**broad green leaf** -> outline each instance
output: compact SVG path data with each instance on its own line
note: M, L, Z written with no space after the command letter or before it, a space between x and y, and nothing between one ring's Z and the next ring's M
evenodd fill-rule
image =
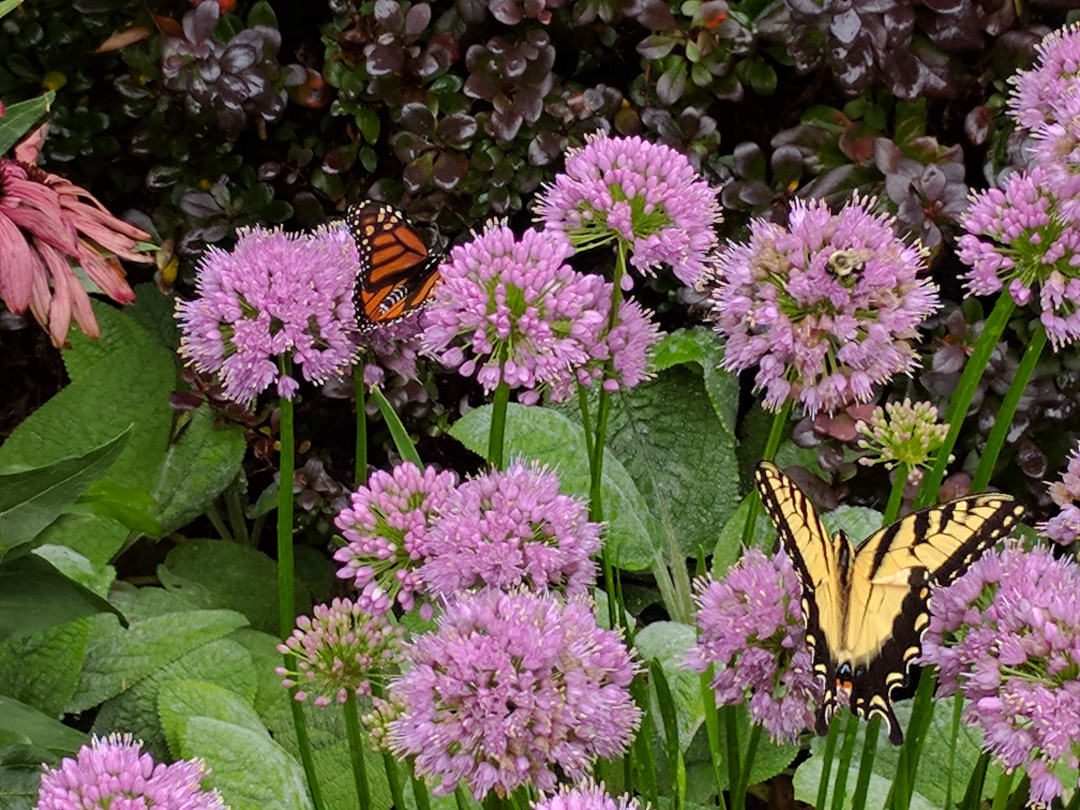
M54 717L61 715L76 689L92 626L90 618L83 618L44 630L27 637L0 642L0 682L3 686L3 693Z
M126 630L111 622L96 629L87 648L86 658L78 690L67 708L68 712L83 711L117 695L198 647L210 643L247 624L247 620L237 612L224 610L194 610L161 615L134 623Z
M125 431L81 456L66 458L49 465L30 470L0 476L0 559L11 549L31 541L51 523L115 462L128 438L129 430Z
M951 739L952 701L947 699L938 705L927 734L915 782L915 791L911 807L921 810L937 810L944 806ZM877 746L866 807L886 807L885 800L894 780L900 748L890 744L882 731ZM962 725L957 742L953 770L953 798L961 796L981 750L981 736L976 729ZM811 757L796 770L794 781L796 799L815 802L821 776L825 737L815 737L811 743ZM868 724L860 720L854 757L846 784L844 807L850 809L859 771L859 754L862 750L865 730ZM990 766L983 789L983 797L992 796L1002 772L997 766ZM894 703L894 709L903 727L909 724L911 701Z
M64 576L46 560L32 554L0 566L0 640L23 637L86 616L102 613L117 613L116 609L103 598Z
M169 753L160 712L162 690L178 680L203 682L227 691L250 705L255 698L257 675L252 657L244 647L227 638L223 638L198 647L178 660L163 667L102 705L95 719L93 731L103 734L115 729L122 729L133 734L144 742L145 749L158 758L164 758Z
M688 778L688 798L692 801L701 801L715 793L715 778L708 745L706 728L702 723L685 755ZM773 742L763 729L751 769L749 784L754 785L768 780L785 770L799 753L799 746ZM737 709L738 740L741 756L745 762L751 730L753 726L746 704L741 704ZM727 788L727 764L722 764L723 789ZM726 732L722 726L720 732L722 741Z
M246 616L254 629L276 634L280 628L276 584L277 569L276 562L258 550L223 540L200 539L186 542L174 548L158 570L159 579L168 588L178 588L197 605L206 608L223 608L238 611Z
M822 514L822 520L828 530L833 534L842 530L856 546L882 527L882 513L872 508L842 505L836 509Z
M175 311L177 296L173 294L163 294L153 282L148 282L134 286L137 298L135 304L126 308L125 312L170 351L175 351L179 345L180 330Z
M733 433L719 421L704 386L702 376L689 368L675 367L661 373L652 381L613 396L606 444L624 464L652 512L659 520L667 536L666 549L679 549L683 556L695 556L699 548L712 549L717 541L719 530L737 507L739 485Z
M162 684L158 696L158 708L162 726L166 731L170 752L174 758L180 756L181 743L187 719L194 716L211 717L262 734L266 734L266 729L249 701L234 692L215 683L195 680L177 680Z
M346 741L339 739L335 744L313 751L315 764L324 798L327 807L354 808L360 807L351 765L349 749ZM371 801L369 810L389 810L393 806L382 757L366 745L363 752L368 778ZM406 791L405 798L407 810L416 806L412 798L408 772L400 763L397 769L401 783ZM433 805L439 800L435 799Z
M16 735L26 743L32 743L60 754L72 754L86 741L86 736L82 733L64 725L53 718L12 698L0 694L0 731Z
M233 633L227 638L243 647L252 657L256 679L256 689L253 705L265 724L269 725L269 718L289 715L289 694L281 685L280 678L274 674L274 668L281 664L281 655L276 648L279 641L277 636L247 628L241 628Z
M676 622L654 622L641 629L634 637L634 646L645 661L656 661L661 665L675 704L679 736L684 748L688 747L704 718L699 675L683 666L688 651L696 640L696 631L694 627ZM650 692L651 709L654 718L661 718L654 687Z
M725 523L720 533L713 551L712 574L717 579L722 578L728 569L737 562L743 553L742 538L752 498L758 498L757 493L751 493L743 498L732 515ZM776 530L767 514L759 508L756 517L755 527L750 542L751 547L770 549L776 537Z
M153 493L160 510L157 516L159 536L164 536L186 525L203 513L205 509L239 474L246 447L243 428L234 424L215 426L213 413L209 407L200 407L193 412L191 420L180 434L178 440L170 445L165 457L160 479Z
M5 114L0 120L0 155L4 154L16 144L50 109L55 98L55 92L50 91L40 96L7 106ZM0 5L0 17L9 12L19 4L10 0L4 0Z
M44 530L38 538L43 544L60 545L73 549L97 566L103 566L112 560L122 547L130 532L128 528L121 523L94 513L87 504L76 504L69 508Z
M662 371L677 365L695 364L701 368L706 389L721 424L734 436L740 393L738 376L721 369L720 364L723 358L723 342L713 330L700 326L690 329L681 329L666 335L653 351L652 364L656 371Z
M505 458L522 457L549 465L558 472L562 492L588 499L590 478L583 431L580 425L552 409L524 406L512 403L508 406L505 437ZM606 542L615 564L627 570L642 570L650 565L660 544L661 536L656 520L646 509L640 492L616 453L605 453L601 490L607 527ZM449 432L468 448L482 455L486 453L492 406L488 405L469 412L455 423Z
M101 597L106 598L110 587L115 578L115 569L111 566L96 565L72 548L62 545L44 544L33 550L35 555L46 560L64 576Z
M177 735L180 755L184 758L200 757L210 769L207 785L219 789L226 804L233 810L310 810L311 806L300 764L264 732L260 733L247 727L208 717L188 716L184 722L182 731Z
M95 301L94 311L102 330L102 337L94 342L77 332L71 335L72 348L63 355L72 382L22 422L0 448L0 472L11 474L90 452L130 426L132 431L120 456L100 480L89 489L86 496L96 496L99 513L113 500L120 499L111 514L139 513L145 506L140 502L130 503L133 491L150 500L149 490L156 484L168 445L173 415L167 399L177 380L174 354L125 313Z
M53 767L59 764L60 756L40 746L22 744L10 740L5 732L0 731L0 810L31 810L36 808L43 763Z
M24 0L0 0L0 18L6 15L19 6Z

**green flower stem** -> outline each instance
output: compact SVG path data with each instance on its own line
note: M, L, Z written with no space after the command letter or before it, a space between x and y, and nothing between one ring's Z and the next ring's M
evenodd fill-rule
M488 459L494 469L502 469L504 465L504 444L506 417L510 391L509 384L504 380L499 383L494 392L492 413L490 425L488 449Z
M354 380L356 411L356 435L354 477L354 487L362 486L367 481L367 424L365 406L366 385L363 378L363 364L359 363L354 366Z
M971 773L964 795L961 800L958 810L978 810L981 804L981 797L990 760L990 753L982 751ZM1074 810L1080 810L1080 808L1074 808Z
M900 753L894 785L894 795L893 810L908 810L914 790L915 781L927 731L931 723L936 706L933 697L936 687L936 678L924 670L912 702L911 718Z
M282 397L280 401L280 424L279 479L277 513L277 557L280 637L284 639L291 635L295 622L295 588L293 546L293 494L292 485L295 468L294 445L294 414L292 401ZM290 703L299 750L311 797L316 810L322 810L323 806L321 792L318 785L302 704L293 698ZM285 669L295 671L296 667L294 655L285 655ZM282 373L288 373L288 361L283 358L281 362ZM294 697L297 687L290 689L290 696Z
M739 747L739 720L736 706L726 705L719 710L720 720L725 732L726 755L725 759L727 764L729 793L732 801L732 807L735 808L735 799L734 795L740 778L741 770L741 757Z
M993 801L991 810L1005 810L1011 791L1012 785L1015 775L1015 771L1011 773L1005 772L999 780L996 792Z
M423 466L414 444L393 408L378 386L371 386L370 393L389 429L396 448L403 460L413 462L418 468Z
M958 691L954 696L953 707L953 712L950 731L946 778L946 793L944 807L948 810L952 807L952 797L955 762L955 757L961 722L963 705L963 695Z
M398 763L388 751L382 751L382 760L394 808L405 808L405 804ZM429 804L426 790L423 784L413 777L414 795L416 799L417 810L428 810ZM385 694L380 684L372 682L373 697L384 698ZM361 810L367 810L371 805L361 802ZM352 741L350 736L350 750L352 745Z
M455 788L455 798L457 810L471 810L473 803L468 795L465 791L463 785L460 781ZM361 810L367 810L365 808Z
M369 808L371 804L370 792L358 715L358 709L355 694L350 690L342 707L344 713L347 737L354 781L361 808Z
M1080 790L1075 790L1072 797L1070 801L1066 806L1066 810L1080 810Z
M204 513L218 533L221 539L233 542L234 539L227 525L224 521L215 503L210 503L204 508Z
M236 541L242 545L251 546L250 537L248 531L247 520L239 496L238 488L234 486L229 486L223 496L226 506L230 526L232 527Z
M1042 323L1038 323L999 409L994 425L990 432L985 449L979 462L972 484L972 492L976 493L984 490L987 486L1004 443L1020 400L1047 343L1047 333Z
M899 463L895 470L895 476L882 520L882 525L889 525L897 519L908 479L911 471L911 466L906 463Z
M915 500L916 508L927 506L935 501L953 450L962 428L969 407L993 350L1000 339L1015 307L1013 300L1007 292L1003 292L999 297L992 311L985 321L983 330L976 342L946 411L945 420L949 425L949 431L944 444L937 452L934 466L925 475Z
M758 723L753 723L749 739L745 758L741 766L737 786L732 790L731 799L732 810L745 810L746 797L753 765L762 735L763 726Z
M831 806L832 810L840 810L844 807L847 779L849 774L858 732L859 720L853 715L847 715L843 742L838 760L836 778L834 783ZM859 807L853 803L852 807Z
M577 384L578 394L578 400L586 446L587 456L590 462L591 468L593 453L594 455L593 436L588 401L588 390L580 383Z
M792 401L789 397L775 414L762 456L762 461L770 461L774 459L782 438L784 429L793 406ZM749 508L741 543L744 548L749 547L752 541L758 513L761 507L760 499L755 489L750 493Z
M425 783L414 775L411 780L415 802L418 810L430 810L431 807L429 794ZM384 756L384 763L393 764L394 760L390 754L386 753ZM395 797L395 807L399 806Z
M706 672L702 673L700 677L700 687L704 710L705 722L718 799L719 810L726 810L722 787L724 779L721 764L725 758L720 747L719 716L711 683L714 676L714 668L711 664Z
M869 723L866 729L859 765L859 772L851 807L856 808L862 808L866 806L866 801L871 776L876 755L877 745L882 721L876 715Z
M839 719L835 714L829 724L827 733L820 780L815 805L816 810L825 810L829 784L841 724Z

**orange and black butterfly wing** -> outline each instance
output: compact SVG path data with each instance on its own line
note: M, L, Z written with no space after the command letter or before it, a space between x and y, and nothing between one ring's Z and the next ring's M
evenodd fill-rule
M399 319L422 306L439 280L438 272L441 256L429 254L428 248L400 211L389 205L374 201L364 201L350 208L346 215L346 222L357 244L361 265L357 294L358 317L363 324L370 327L381 326Z

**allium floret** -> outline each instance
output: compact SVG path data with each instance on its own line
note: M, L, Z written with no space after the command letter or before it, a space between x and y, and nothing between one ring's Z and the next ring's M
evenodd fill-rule
M991 188L975 196L964 220L965 233L959 240L959 258L972 268L965 278L968 287L974 295L988 295L998 292L1005 284L1017 305L1024 306L1037 294L1041 321L1054 346L1075 342L1080 335L1080 175L1064 175L1039 165L1031 171L1010 175L1003 189Z
M226 810L226 806L218 792L205 790L201 787L207 771L202 760L180 760L171 764L156 763L150 754L141 752L142 742L133 740L131 735L113 734L106 738L93 737L91 744L82 746L74 758L64 758L56 769L46 768L41 779L36 810L85 810L89 808L182 810Z
M858 440L859 447L868 452L858 461L868 466L881 463L889 470L900 464L906 465L911 469L926 466L932 462L934 452L944 444L949 430L949 424L939 422L938 408L929 402L911 402L910 398L906 398L901 402L889 402L883 407L875 407L868 423L858 422L856 428L867 438Z
M603 782L596 784L590 779L574 787L562 786L558 792L543 800L534 803L531 810L642 810L637 800L627 795L612 797L607 791Z
M950 586L934 592L930 601L931 622L923 641L922 662L939 667L939 696L961 691L966 700L963 717L968 724L982 727L984 748L993 754L998 764L1009 771L1023 769L1031 780L1029 802L1045 806L1064 791L1055 768L1063 764L1075 776L1080 760L1080 569L1074 560L1056 559L1049 549L1037 548L1027 553L1015 545L987 555L973 565L970 571Z
M696 285L712 261L718 238L713 227L722 220L716 190L698 176L687 157L666 145L650 143L639 137L611 137L601 132L589 137L585 146L568 151L564 170L537 200L536 211L545 228L563 233L578 250L621 240L631 250L630 265L643 275L652 275L661 265L669 265L679 280L688 285ZM620 280L626 290L633 284L628 276Z
M226 398L246 405L274 382L279 396L291 399L300 384L286 369L288 363L298 363L306 380L319 383L348 369L355 354L356 323L352 292L360 263L354 242L344 229L322 229L311 235L287 234L279 229L254 228L243 232L231 253L211 247L199 263L196 299L176 303L181 332L180 354L198 371L219 375Z
M1080 448L1076 448L1069 458L1067 468L1060 480L1049 485L1049 492L1055 504L1061 508L1060 512L1049 520L1039 523L1036 527L1039 532L1063 546L1070 546L1080 535L1080 461Z
M815 708L822 698L823 688L812 672L812 655L806 642L801 603L802 590L799 578L787 556L782 551L770 558L758 549L748 549L720 583L710 578L698 581L696 593L698 641L688 654L687 666L702 674L713 664L716 668L712 683L717 705L736 705L748 701L750 714L774 739L794 742L802 731L814 726Z
M286 689L298 687L293 697L300 703L312 697L314 705L324 707L335 701L345 703L350 693L356 696L371 696L373 679L381 681L388 664L395 660L401 641L401 629L390 624L386 613L371 613L349 599L334 599L330 605L317 605L312 609L313 617L301 616L297 618L297 627L286 641L278 646L278 651L284 655L294 657L296 670L277 667L275 671Z
M1009 113L1022 128L1037 132L1044 124L1052 123L1058 119L1058 106L1075 87L1080 76L1080 26L1070 25L1047 34L1036 47L1038 55L1035 66L1031 69L1018 72L1009 79L1014 88L1009 100Z
M522 585L536 591L564 588L567 594L584 594L595 579L595 565L590 558L600 550L602 525L588 520L588 506L581 500L559 493L559 476L545 468L516 461L504 471L495 470L464 482L446 497L440 509L440 517L431 528L425 548L427 558L419 573L434 596L450 596L470 588L488 586L506 591Z
M360 592L357 603L370 612L386 612L397 602L405 610L413 610L417 593L422 592L423 582L417 570L426 558L429 530L441 506L457 484L457 475L451 471L438 471L430 465L422 470L411 462L403 462L390 471L376 470L366 484L351 494L351 507L341 511L334 523L341 531L347 544L335 553L334 560L342 564L336 576L351 581Z
M491 791L504 797L525 784L545 792L556 789L560 772L573 779L586 778L597 757L614 758L625 752L640 721L640 712L628 690L636 668L619 632L602 629L597 625L589 598L573 596L564 603L554 596L523 591L509 593L488 589L451 601L439 619L439 631L421 635L404 650L409 669L390 685L389 697L395 712L379 739L397 757L412 757L417 775L436 780L432 793L448 795L462 779L478 801Z
M605 321L596 307L596 284L564 264L571 247L551 233L529 229L518 240L505 224L492 223L466 244L454 246L440 270L442 279L422 317L424 350L464 375L475 376L488 392L503 382L522 391L518 398L529 403L537 401L540 388L566 378L572 369L592 360L590 350Z
M720 252L712 301L716 330L727 339L723 366L737 372L758 365L755 386L765 389L765 406L777 411L790 397L813 415L820 411L831 414L854 402L865 402L873 396L873 386L914 368L917 354L910 343L919 324L938 308L937 287L919 277L926 268L920 246L905 244L894 232L891 218L873 214L874 201L856 198L835 215L822 200L798 200L793 203L788 228L763 220L752 221L750 242L731 246Z

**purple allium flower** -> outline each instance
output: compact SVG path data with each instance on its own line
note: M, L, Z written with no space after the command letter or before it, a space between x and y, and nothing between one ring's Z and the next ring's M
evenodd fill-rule
M997 293L1007 283L1009 294L1022 307L1030 301L1037 286L1041 321L1055 347L1080 339L1080 175L1067 175L1039 165L1029 172L1015 173L1008 178L1004 189L991 188L975 196L964 220L967 233L959 237L960 259L972 268L966 279L968 287L975 296Z
M599 629L587 597L572 597L564 603L552 595L486 589L451 602L440 617L438 631L422 635L404 649L411 668L390 684L389 695L397 714L387 724L382 741L397 757L413 757L417 775L437 778L434 795L447 795L463 778L477 800L493 790L502 797L529 783L544 792L555 790L560 772L574 779L585 778L597 757L612 758L625 752L640 721L640 712L628 691L636 668L619 632Z
M1054 31L1047 35L1037 47L1038 57L1034 68L1018 72L1008 80L1015 87L1009 99L1009 113L1022 128L1035 132L1045 124L1054 122L1058 118L1057 107L1075 86L1080 74L1080 27L1073 25Z
M403 462L390 472L378 470L371 475L366 486L359 487L351 496L351 507L341 511L334 521L348 543L334 554L334 559L343 565L336 574L340 579L351 579L361 594L357 603L366 610L377 613L389 610L395 600L406 610L413 610L416 592L422 589L422 581L417 571L425 558L428 533L436 512L457 484L457 475L451 471L438 472L431 466L421 470L412 462Z
M420 312L415 312L402 319L364 332L358 338L360 348L364 382L370 386L384 386L387 372L391 372L404 381L415 380L418 375L417 360L420 349Z
M232 253L211 247L201 260L197 282L198 297L190 301L179 301L176 308L182 334L179 353L199 371L219 375L227 398L246 405L273 382L280 397L292 398L299 383L278 365L287 360L301 365L305 379L316 383L343 372L351 365L355 352L356 324L352 293L359 264L355 243L344 229L322 229L311 235L286 234L279 229L256 228L243 231Z
M571 247L553 233L529 230L518 241L507 225L491 223L470 242L453 247L441 269L442 283L436 287L422 317L424 350L436 356L444 365L457 368L464 376L474 375L488 392L503 382L525 391L519 398L525 402L536 402L539 387L561 380L574 368L590 361L591 341L605 322L598 308L598 284L564 264Z
M1023 768L1031 780L1030 801L1048 803L1062 792L1062 784L1052 771L1060 763L1074 771L1080 766L1080 569L1074 560L1057 560L1049 549L1038 548L1026 553L1018 546L1011 546L986 555L952 585L934 592L930 601L931 622L923 641L921 662L939 667L939 695L950 695L959 689L967 700L964 712L966 723L982 727L984 748L994 754L998 763L1009 771Z
M608 794L603 783L597 785L590 780L571 788L564 785L558 792L543 800L533 804L532 810L641 810L637 800L627 795L614 798Z
M766 389L765 406L777 411L789 397L802 404L811 415L821 411L832 414L850 403L870 400L874 386L916 366L916 354L909 342L919 324L939 306L935 284L918 278L925 266L919 245L907 245L894 234L891 218L872 214L874 201L856 198L835 215L822 200L795 200L787 228L761 219L752 221L750 243L731 246L721 251L712 300L717 332L727 338L723 366L738 372L758 364L755 386Z
M712 261L718 238L713 226L722 220L716 191L698 176L687 157L664 144L652 144L639 137L611 137L601 132L591 136L584 147L568 151L564 170L540 196L535 211L545 227L565 234L576 248L584 249L621 239L633 251L629 262L640 274L651 275L664 263L670 266L679 280L688 285L696 285ZM619 281L626 290L633 284L626 276Z
M315 605L312 618L299 615L296 628L288 639L276 648L283 654L295 656L297 671L290 671L280 666L274 669L285 688L300 687L293 697L301 703L312 695L314 705L321 707L329 706L333 700L344 704L350 692L358 697L372 695L371 679L382 676L386 664L393 661L400 647L401 629L390 624L385 612L370 613L348 599L334 599L330 605Z
M602 525L588 520L588 505L575 498L559 493L559 476L543 467L529 466L519 461L502 471L495 470L464 482L446 497L440 508L440 515L430 529L425 545L426 559L419 572L433 595L449 596L481 585L508 591L522 584L537 592L564 586L567 594L584 594L595 579L595 566L590 558L600 550Z
M1040 533L1064 546L1071 545L1080 535L1080 507L1077 503L1080 499L1080 448L1076 448L1070 456L1066 470L1060 480L1050 484L1049 491L1052 499L1061 509L1060 513L1047 521L1039 523L1036 528Z
M698 643L690 650L686 666L700 674L716 664L712 685L717 705L737 705L748 699L750 715L775 739L793 742L803 730L814 727L816 706L822 698L823 687L813 674L811 653L805 639L805 629L801 606L802 587L792 564L782 550L770 559L758 549L748 549L720 583L709 578L698 581L696 600L699 608L695 616L699 631Z
M226 806L217 791L205 791L201 784L207 773L205 766L200 760L181 760L168 765L155 762L150 754L141 752L142 742L135 742L131 735L112 734L107 738L94 737L90 746L83 745L74 758L64 758L57 769L46 769L42 776L36 810L84 810L88 808L108 808L112 810L226 810Z

